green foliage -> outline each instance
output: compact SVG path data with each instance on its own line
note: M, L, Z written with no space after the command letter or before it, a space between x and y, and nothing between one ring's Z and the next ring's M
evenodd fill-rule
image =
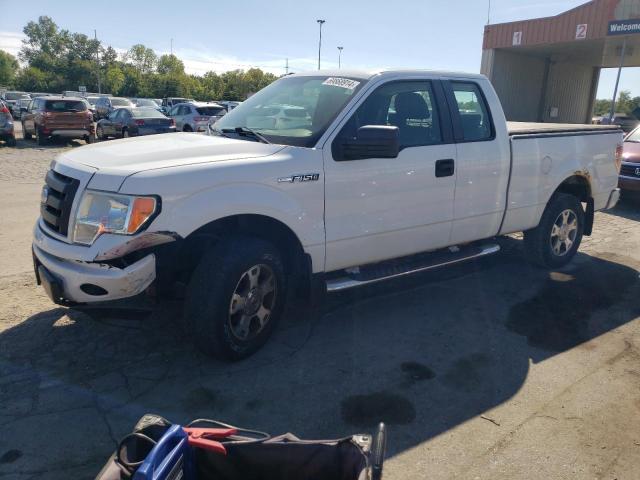
M17 59L12 55L7 52L0 50L0 85L9 86L13 86L13 82L19 66Z
M57 93L67 90L77 90L80 85L85 85L88 91L97 92L99 78L103 92L124 96L160 98L166 96L181 96L202 100L243 100L278 78L274 74L266 73L259 69L237 70L220 74L209 72L202 76L186 74L184 63L174 55L162 55L158 57L154 51L142 44L133 45L120 59L116 50L84 35L60 29L50 17L42 16L36 21L30 21L23 30L26 37L19 55L26 66L15 75L18 65L5 59L0 50L0 84L11 82L12 77L4 81L3 61L11 65L15 76L14 85L28 91L45 91Z
M631 114L636 109L640 108L640 96L632 97L630 92L622 90L617 99L615 109L615 113ZM611 99L599 99L595 101L594 108L594 116L605 116L609 115L611 107Z

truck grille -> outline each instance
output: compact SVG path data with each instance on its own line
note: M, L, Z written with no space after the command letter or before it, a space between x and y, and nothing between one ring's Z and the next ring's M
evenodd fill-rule
M625 164L623 163L621 167L620 174L621 175L631 177L636 177L640 178L640 163L636 164Z
M56 172L49 170L45 178L46 185L43 189L42 201L40 210L43 221L53 231L66 236L68 231L69 219L74 198L79 185L79 181Z

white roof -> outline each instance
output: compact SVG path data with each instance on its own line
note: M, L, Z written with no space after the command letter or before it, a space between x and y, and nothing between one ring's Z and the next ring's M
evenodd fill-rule
M486 78L485 75L472 73L422 69L398 69L368 70L357 70L341 69L339 70L323 70L309 71L292 74L292 76L324 76L339 77L356 78L366 80L370 79L375 76L387 77L404 76L418 76L425 75L433 77L456 77L482 79Z

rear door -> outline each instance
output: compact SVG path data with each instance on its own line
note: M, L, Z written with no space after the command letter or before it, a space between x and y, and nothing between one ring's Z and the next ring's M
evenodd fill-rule
M506 133L498 136L487 100L479 83L471 80L453 80L442 82L450 107L457 148L457 170L451 244L461 243L488 238L498 234L506 206L510 164L510 148ZM505 123L502 116L498 121Z
M448 245L453 217L456 149L453 139L449 114L440 82L436 80L419 79L408 81L390 81L379 86L363 100L352 115L342 126L331 142L339 142L356 136L358 128L367 125L387 125L399 127L400 151L397 158L371 158L345 161L335 158L330 145L324 149L325 175L326 270L330 271L407 255Z

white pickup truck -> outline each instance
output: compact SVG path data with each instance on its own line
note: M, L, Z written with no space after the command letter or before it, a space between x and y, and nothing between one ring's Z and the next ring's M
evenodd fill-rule
M185 312L196 343L208 353L235 360L251 354L268 339L291 293L310 293L317 284L333 292L497 252L496 236L524 230L524 248L531 261L548 268L559 268L574 256L584 235L590 235L595 211L613 207L620 196L617 187L623 133L615 126L507 123L495 92L485 76L431 71L350 72L342 70L285 76L259 92L217 122L208 135L178 133L121 140L85 146L62 154L53 162L42 191L41 215L34 229L33 251L37 279L56 303L68 305L132 297L152 287L165 292L180 284L186 289Z

